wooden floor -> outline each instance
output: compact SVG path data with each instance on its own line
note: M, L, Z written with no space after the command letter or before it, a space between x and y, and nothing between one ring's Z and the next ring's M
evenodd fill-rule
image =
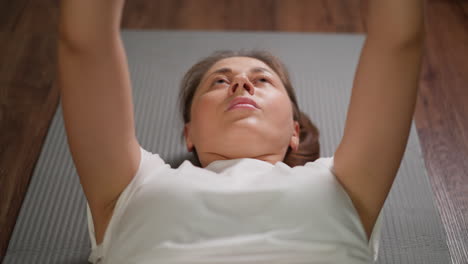
M22 203L50 123L58 105L60 93L54 84L56 73L56 35L59 0L0 0L0 229L0 252L3 259ZM427 0L426 16L427 36L425 55L415 119L427 170L448 239L448 244L453 263L468 263L468 0ZM126 29L229 30L311 32L365 32L364 21L365 8L361 8L358 0L146 0L127 0L121 27Z

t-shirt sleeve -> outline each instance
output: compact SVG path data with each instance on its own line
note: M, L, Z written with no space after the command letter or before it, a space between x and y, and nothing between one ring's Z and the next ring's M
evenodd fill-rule
M372 230L369 240L368 246L371 251L372 252L374 261L377 261L378 255L379 245L381 233L381 229L383 214L383 210L381 210ZM334 156L330 157L322 157L316 160L315 162L324 166L328 168L332 174L336 176L333 165L334 157ZM343 187L343 189L347 195L347 193ZM339 181L336 182L339 184ZM349 195L348 196L350 199Z
M135 175L131 181L123 191L117 200L113 213L106 230L102 244L97 245L96 241L94 225L91 211L88 202L86 203L87 207L87 219L89 235L91 242L91 253L88 259L91 263L99 263L106 249L106 242L109 241L111 234L109 231L115 223L118 216L125 208L134 191L140 186L148 175L164 166L164 165L168 166L160 156L146 150L140 146L140 161L138 169Z

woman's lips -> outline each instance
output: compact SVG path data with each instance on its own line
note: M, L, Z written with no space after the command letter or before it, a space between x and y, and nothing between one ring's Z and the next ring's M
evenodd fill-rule
M233 106L228 109L228 111L236 109L250 109L254 110L258 109L254 106L250 104L237 104Z
M256 108L259 108L255 101L254 100L247 97L239 96L230 101L230 105L227 110L227 111L231 110L234 106L242 104L242 105L247 104L252 106Z

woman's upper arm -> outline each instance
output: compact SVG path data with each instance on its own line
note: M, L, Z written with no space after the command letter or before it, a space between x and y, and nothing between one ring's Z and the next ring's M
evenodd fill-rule
M344 135L334 155L334 167L338 178L352 199L364 223L366 230L369 235L389 193L401 164L408 140L417 96L418 84L422 53L422 46L418 43L397 46L368 38L364 45L356 74L345 125Z
M120 38L116 38L106 50L76 50L59 41L58 50L58 84L61 94L61 104L69 148L82 186L93 214L105 210L125 188L131 181L137 171L140 160L140 146L135 135L131 86L127 63L123 46Z

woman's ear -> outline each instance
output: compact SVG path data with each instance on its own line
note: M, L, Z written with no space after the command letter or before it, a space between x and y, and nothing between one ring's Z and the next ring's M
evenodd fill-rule
M296 121L294 121L293 128L293 134L290 141L290 147L291 147L293 151L297 151L299 147L300 139L300 124Z
M193 144L190 138L190 122L188 123L186 123L184 127L184 133L187 149L188 152L192 152L193 150Z

